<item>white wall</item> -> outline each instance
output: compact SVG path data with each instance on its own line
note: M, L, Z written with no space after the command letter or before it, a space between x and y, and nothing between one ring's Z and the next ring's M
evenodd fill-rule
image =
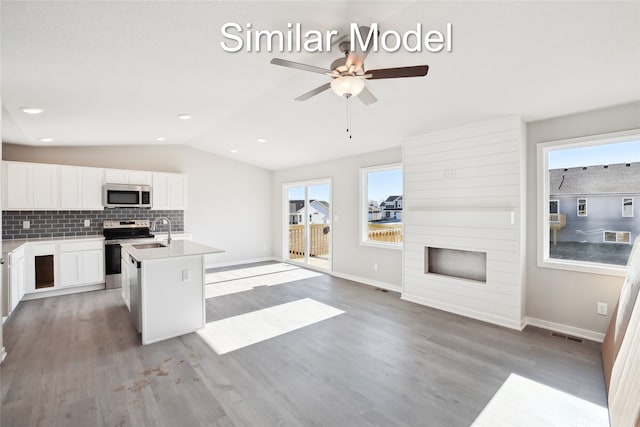
M537 267L537 247L536 211L538 204L536 197L537 174L536 161L536 147L538 143L543 142L640 128L640 102L530 123L527 126L527 204L528 208L527 249L527 316L544 322L536 322L558 330L561 325L570 326L565 331L600 339L607 327L611 316L596 315L596 305L598 301L608 303L610 315L613 310L624 278Z
M262 259L271 256L271 172L267 170L184 146L51 147L36 147L8 144L3 144L3 160L9 160L72 165L185 173L188 178L188 208L185 212L185 231L193 233L193 240L226 250L226 253L207 257L207 265L233 263L241 261Z
M359 188L359 168L400 162L402 158L401 147L392 149L387 150L274 172L272 189L273 207L272 223L273 231L273 255L281 259L283 254L283 192L282 187L283 183L324 178L332 178L333 202L333 215L339 215L339 221L332 224L333 251L333 274L356 278L368 283L400 291L402 272L402 251L364 246L359 244L360 199ZM379 271L373 271L373 263L379 264Z
M524 187L524 126L519 117L509 117L434 133L405 140L404 145L404 213L405 235L403 299L520 330L524 313L523 297L524 289ZM485 253L486 257L486 281L482 283L453 277L425 273L425 247L433 247ZM457 267L462 274L470 266L459 262Z

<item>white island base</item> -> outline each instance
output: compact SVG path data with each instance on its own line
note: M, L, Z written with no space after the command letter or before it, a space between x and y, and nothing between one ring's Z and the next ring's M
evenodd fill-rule
M121 248L129 254L128 271L130 294L130 309L132 321L141 334L143 346L149 344L193 332L205 326L204 261L204 254L219 253L224 251L189 241L174 241L166 247L140 249L131 244L123 244Z

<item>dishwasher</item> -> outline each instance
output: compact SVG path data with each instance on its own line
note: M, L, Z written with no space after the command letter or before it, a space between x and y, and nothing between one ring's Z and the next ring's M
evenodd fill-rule
M128 255L128 261L127 265L129 282L130 314L131 320L139 334L141 331L141 321L142 317L141 310L141 263L130 255Z

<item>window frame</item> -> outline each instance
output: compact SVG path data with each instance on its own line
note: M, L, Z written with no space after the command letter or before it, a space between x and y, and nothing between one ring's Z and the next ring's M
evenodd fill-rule
M603 243L615 243L632 244L630 237L631 233L630 231L622 231L608 230L604 230L603 233ZM614 241L606 240L606 237L605 237L607 233L611 233L615 234L616 240ZM622 240L623 241L619 240L620 233L621 234L626 234L628 235L628 239L626 241Z
M397 250L404 250L404 227L403 230L403 243L393 243L368 240L368 211L369 207L368 192L368 174L372 172L379 172L398 169L402 172L403 180L403 189L402 193L404 201L404 176L402 163L392 163L359 168L360 190L360 204L359 208L360 226L359 244L363 246L383 248Z
M621 200L622 205L621 206L622 211L621 214L623 218L634 218L634 198L632 197L622 197ZM630 200L631 202L631 214L629 215L625 215L625 200Z
M612 276L624 277L629 267L609 264L550 258L549 253L550 240L549 235L550 230L549 213L549 189L548 156L549 152L558 150L640 140L640 129L631 130L583 137L549 141L538 143L536 148L537 154L537 188L536 209L537 231L537 267L574 271Z
M548 214L560 214L560 200L558 199L550 199L549 202L549 210ZM551 203L552 203L555 202L556 204L556 212L551 212Z
M587 217L588 215L588 199L584 197L582 197L576 199L576 216L579 217ZM584 214L581 214L581 212L580 207L582 199L584 202Z

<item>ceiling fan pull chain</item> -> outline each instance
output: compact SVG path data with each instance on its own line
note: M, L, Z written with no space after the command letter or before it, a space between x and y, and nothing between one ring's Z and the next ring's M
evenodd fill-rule
M347 101L347 129L348 139L350 140L352 139L351 128L351 110L350 101L351 97L349 96L350 97L346 97Z

